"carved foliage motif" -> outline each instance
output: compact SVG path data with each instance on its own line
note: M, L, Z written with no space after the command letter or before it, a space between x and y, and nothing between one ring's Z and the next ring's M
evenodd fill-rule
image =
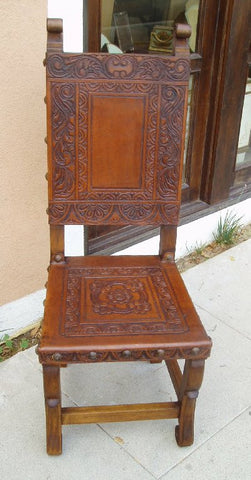
M83 267L78 269L70 269L66 278L66 287L67 293L64 317L62 321L61 333L68 336L111 335L124 335L174 333L182 333L188 329L184 317L177 304L168 280L160 268L147 267L143 268L135 267L121 268L117 267L109 268L87 268ZM147 287L148 282L151 282L156 291L159 299L158 303L152 298L151 288ZM83 298L87 304L83 305ZM91 307L86 307L89 302Z
M92 224L99 223L111 225L131 224L143 225L146 223L153 224L176 224L178 216L179 209L178 205L154 204L138 204L112 205L104 203L84 203L73 202L58 204L51 203L49 207L50 222L53 224L70 224L81 223Z
M170 86L161 84L166 80L180 81L188 77L188 60L156 57L133 56L79 55L57 55L48 56L49 92L51 99L51 129L52 129L50 162L51 196L49 206L49 214L50 224L72 224L76 223L97 224L176 224L178 216L178 194L180 171L182 120L184 105L185 89L183 85ZM146 116L147 120L142 167L142 188L117 190L113 189L95 189L90 185L89 172L89 147L88 138L90 98L93 94L115 95L117 93L126 97L141 95L146 98L147 109ZM172 206L167 208L167 202Z

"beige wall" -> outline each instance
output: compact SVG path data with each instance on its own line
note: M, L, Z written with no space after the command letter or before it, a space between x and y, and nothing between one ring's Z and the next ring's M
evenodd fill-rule
M12 0L8 2L1 1L0 12L1 77L0 102L1 107L0 124L0 177L1 187L0 220L1 224L0 235L1 272L0 299L1 304L14 300L42 288L46 278L46 267L49 259L47 217L45 213L47 201L46 183L44 176L46 169L46 148L43 140L45 136L45 107L43 99L45 94L45 71L42 65L46 44L46 14L47 4L46 0Z

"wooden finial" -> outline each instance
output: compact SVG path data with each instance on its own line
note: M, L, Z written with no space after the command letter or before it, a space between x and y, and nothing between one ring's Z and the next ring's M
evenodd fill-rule
M48 18L47 21L47 31L51 33L62 33L63 29L63 20L59 18Z
M48 34L47 41L47 52L59 51L62 52L63 50L63 20L58 18L48 18L47 21L47 30Z
M181 24L179 23L175 25L176 37L179 38L188 38L191 36L192 30L190 25L188 24Z
M179 23L175 25L174 44L174 48L175 56L183 56L187 57L190 55L190 51L187 39L191 36L192 30L189 24L181 24Z

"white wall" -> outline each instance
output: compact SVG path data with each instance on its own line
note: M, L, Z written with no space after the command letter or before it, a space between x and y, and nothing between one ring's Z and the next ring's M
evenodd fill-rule
M79 52L83 51L83 0L48 0L48 18L63 18L63 32L64 52Z

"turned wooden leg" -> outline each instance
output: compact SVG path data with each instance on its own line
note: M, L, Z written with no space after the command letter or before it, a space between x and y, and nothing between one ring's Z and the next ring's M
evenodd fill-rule
M61 400L60 377L60 368L56 366L43 365L44 391L45 400L46 422L47 448L47 453L50 455L57 455L61 454L62 450L62 438L61 415Z
M194 417L196 401L203 378L205 360L186 360L179 395L179 399L181 403L181 409L179 419L179 424L176 428L175 435L176 433L176 440L179 446L187 446L192 445L194 438Z

